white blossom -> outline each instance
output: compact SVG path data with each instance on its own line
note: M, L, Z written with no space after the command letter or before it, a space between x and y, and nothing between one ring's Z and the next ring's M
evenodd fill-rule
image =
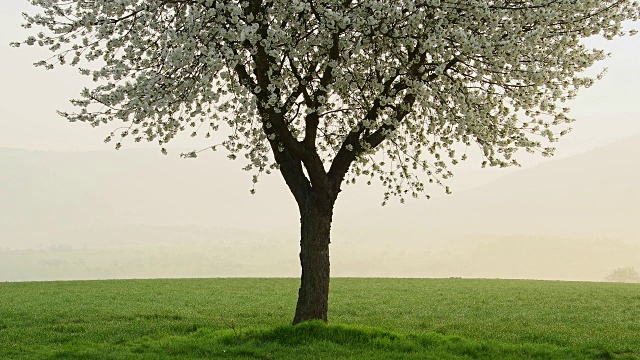
M93 1L31 0L42 12L26 16L25 28L39 29L22 44L48 47L55 56L36 64L49 69L62 64L74 66L97 83L94 88L84 90L74 104L80 108L76 113L61 113L69 120L98 125L120 121L135 141L153 141L163 145L185 130L208 137L224 122L234 131L222 144L234 159L239 151L245 153L250 167L260 172L278 163L277 154L287 152L307 167L320 163L327 169L347 158L347 181L359 175L377 178L389 188L385 196L423 193L426 183L440 184L452 175L446 165L467 159L466 152L455 151L457 144L481 149L486 166L510 166L518 163L514 157L518 149L550 155L553 151L544 145L569 132L565 124L572 121L562 103L575 97L579 89L593 84L594 79L582 76L582 72L607 56L602 51L587 48L580 40L596 34L610 39L624 34L623 21L639 19L639 3L626 0L532 0L522 1L488 0L449 1L441 0L317 0L214 1L210 0L97 0ZM111 134L107 139L120 147L124 136Z

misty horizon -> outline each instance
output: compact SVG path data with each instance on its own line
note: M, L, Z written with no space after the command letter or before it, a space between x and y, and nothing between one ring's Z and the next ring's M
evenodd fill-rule
M0 247L0 281L54 280L150 277L298 277L298 217L293 199L277 175L263 178L258 184L256 195L249 195L250 180L238 163L209 156L193 160L165 157L150 149L86 152L49 152L0 149L0 164L6 170L0 180L3 189L8 189L1 204L3 241ZM483 180L451 195L439 195L430 200L423 199L380 206L381 192L376 186L348 185L336 204L331 251L334 277L449 277L524 278L559 280L600 281L618 267L640 267L640 198L634 188L640 180L640 170L626 164L640 152L640 133L586 153L513 170ZM599 206L590 209L582 194L587 193ZM474 178L484 170L472 170L456 175ZM175 189L164 195L162 189Z

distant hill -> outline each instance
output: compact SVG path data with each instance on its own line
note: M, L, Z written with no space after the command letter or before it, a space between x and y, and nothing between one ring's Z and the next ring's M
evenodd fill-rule
M396 205L390 212L375 208L362 212L361 226L389 229L406 237L420 237L425 238L488 235L533 235L599 238L617 238L640 243L640 134L577 156L550 161L506 175L491 183L466 191L428 201L411 201L406 206ZM355 226L351 221L349 228Z
M206 153L194 160L162 156L155 150L128 150L80 153L38 152L0 148L0 255L4 260L5 271L0 266L0 279L30 279L79 277L126 277L130 264L145 263L145 267L130 271L131 276L166 276L171 273L187 276L296 276L299 217L294 202L278 175L265 177L258 186L258 195L250 195L251 177L240 169L244 164L227 160L222 153ZM640 134L626 139L577 156L545 162L537 166L520 169L487 184L446 196L380 207L381 191L363 185L347 186L336 204L332 243L332 268L335 276L456 276L517 277L598 280L618 266L640 266L640 147ZM83 274L78 268L82 257L94 259L98 267ZM474 171L456 175L473 179ZM52 272L51 266L63 266Z
M376 275L386 272L398 276L409 274L429 274L433 276L468 276L591 280L601 280L606 272L620 266L640 266L640 134L577 156L551 161L507 175L493 182L470 190L431 200L410 201L407 205L390 205L389 209L376 207L374 200L355 217L335 217L333 252L345 266L358 275L365 274L358 269L374 269Z
M156 150L103 151L82 153L70 152L39 152L9 149L0 149L0 165L3 170L0 174L0 226L4 244L23 247L32 238L44 233L51 234L78 229L128 225L245 228L249 220L253 225L248 228L272 230L267 224L278 224L297 223L296 207L293 199L275 176L263 179L257 195L250 196L251 177L240 169L244 164L230 161L222 156L211 153L194 160L162 155ZM278 206L283 211L269 211L275 198ZM14 235L24 239L18 242L12 240Z

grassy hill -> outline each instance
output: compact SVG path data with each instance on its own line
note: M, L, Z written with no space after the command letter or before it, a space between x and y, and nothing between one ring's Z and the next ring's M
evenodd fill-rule
M294 327L289 326L295 303L298 281L294 279L253 279L134 280L27 283L0 283L0 359L193 359L204 358L227 359L640 359L640 285L628 284L500 280L431 279L362 279L338 278L332 280L330 300L330 326L315 323Z

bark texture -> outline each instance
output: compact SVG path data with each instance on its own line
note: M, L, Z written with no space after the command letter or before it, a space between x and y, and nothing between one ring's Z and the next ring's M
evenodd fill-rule
M301 224L300 259L302 272L297 304L293 324L311 320L318 320L327 321L328 301L330 273L329 247L330 241L330 232L335 196L322 196L312 191L304 205L300 207L301 213Z

